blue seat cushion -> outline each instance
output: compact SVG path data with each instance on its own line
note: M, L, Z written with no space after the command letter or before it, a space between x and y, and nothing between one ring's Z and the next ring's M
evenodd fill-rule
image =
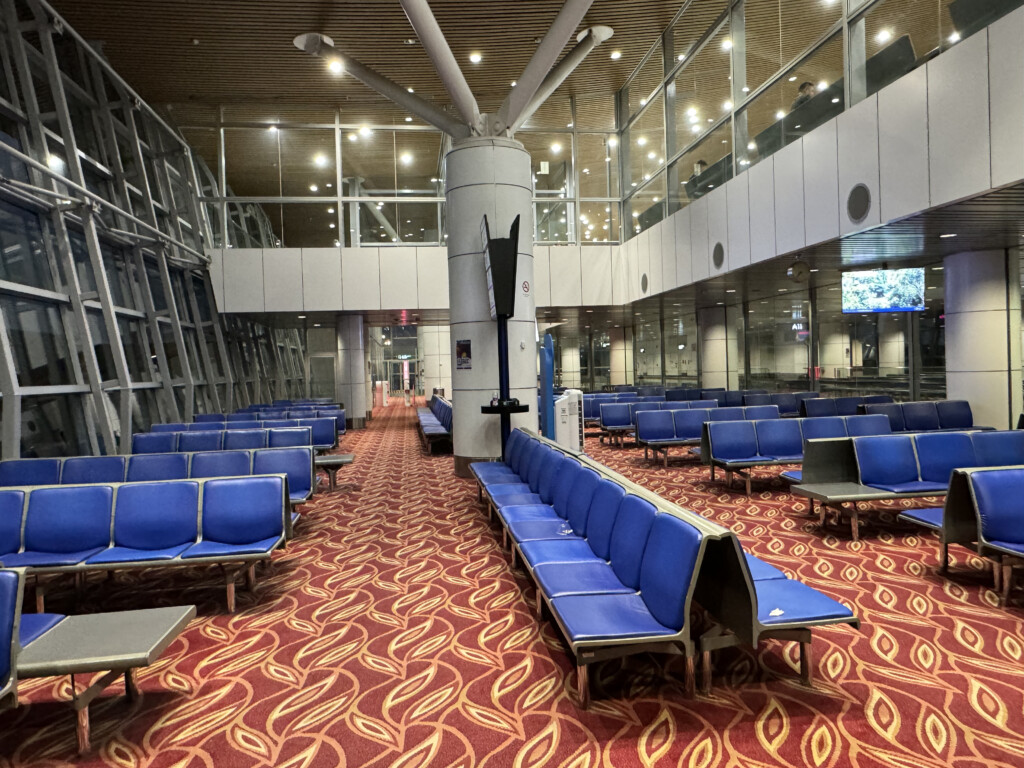
M262 540L245 544L230 544L209 540L190 545L181 556L184 559L239 555L262 554L271 552L282 538L277 536L273 536Z
M504 506L499 509L499 515L506 524L523 521L539 521L543 520L552 521L562 520L552 506L541 504L515 505Z
M511 468L503 462L478 462L470 465L470 469L478 479L490 478L495 476L500 477L506 477L510 475L518 476Z
M581 538L574 533L569 521L560 519L552 520L527 520L510 523L508 529L511 536L518 542L551 539Z
M743 457L731 457L727 459L715 459L715 463L721 466L727 467L735 465L746 465L762 463L772 460L770 457L765 457L757 455Z
M519 548L525 560L533 567L546 563L565 563L588 562L597 559L589 545L584 539L563 537L558 539L549 539L523 542Z
M166 548L149 550L117 546L113 546L88 559L89 564L134 562L168 560L178 557L191 545L187 543Z
M787 471L780 474L781 478L793 484L798 484L802 482L802 471L798 470L790 470L792 471Z
M547 596L554 598L570 595L607 594L635 594L635 590L623 584L617 577L610 564L596 558L592 561L572 563L551 563L539 565L534 572L535 578L540 588Z
M653 617L641 597L635 594L572 595L551 599L552 608L560 618L570 641L574 642L675 635L676 631L661 624Z
M26 647L62 621L65 617L59 614L39 613L30 614L22 613L19 630L19 643L22 648Z
M780 455L772 455L771 457L767 457L774 461L781 463L801 463L803 460L803 456L801 452L800 454Z
M100 552L105 548L100 547L74 552L53 553L28 551L4 556L3 563L5 567L51 567L77 565Z
M942 528L943 520L943 507L932 508L908 510L901 513L898 518L933 529L938 530Z
M773 566L746 552L744 554L752 580L756 582L774 579L783 579L788 578L785 573Z
M870 487L877 488L895 493L945 493L948 489L948 485L942 483L938 483L927 481L908 481L908 482L889 484L882 483L878 484L870 484Z
M544 502L540 495L531 493L520 493L516 494L511 494L492 499L492 503L499 512L504 508L512 506L535 505L542 505Z
M493 489L485 484L488 493L492 498L522 494L532 494L533 490L529 485L520 481L512 483L498 483Z
M852 611L826 595L798 581L787 579L773 579L754 582L758 603L758 621L763 625L782 624L801 624L838 619L852 618Z

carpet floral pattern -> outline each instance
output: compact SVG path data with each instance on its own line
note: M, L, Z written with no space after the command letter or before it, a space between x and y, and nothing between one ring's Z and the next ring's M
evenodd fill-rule
M897 504L868 514L860 543L851 542L848 526L821 531L805 505L769 473L759 473L752 497L709 481L707 470L692 463L649 465L635 448L613 449L588 438L587 448L594 457L665 497L734 529L751 552L856 609L863 629L828 628L814 634L814 690L799 685L797 648L775 641L716 655L712 695L686 700L682 659L647 655L599 664L590 674L595 698L588 711L577 709L573 665L554 625L536 620L530 608L534 590L509 561L477 501L474 482L454 478L451 456L424 456L415 434L413 408L379 408L366 430L346 434L341 451L356 453L356 462L339 473L340 492L319 495L306 507L295 538L261 573L255 593L240 592L237 614L226 614L217 571L120 573L113 581L90 580L75 604L73 593L54 594L51 609L82 612L195 602L200 615L156 664L138 675L143 697L128 703L117 685L92 706L94 752L77 758L67 680L26 680L19 685L23 707L0 714L0 766L332 766L682 766L686 768L784 766L1021 767L1024 763L1024 634L1020 607L1000 608L982 562L959 548L948 580L935 573L937 539L894 522Z

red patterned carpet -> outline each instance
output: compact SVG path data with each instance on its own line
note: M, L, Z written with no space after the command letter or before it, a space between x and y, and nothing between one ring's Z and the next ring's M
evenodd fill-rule
M19 686L25 707L0 714L0 766L106 765L111 766L573 766L815 766L1013 767L1024 766L1024 636L1020 608L1000 609L979 561L957 549L954 579L935 575L936 540L871 514L860 543L851 543L847 527L824 535L778 481L760 481L751 499L707 481L707 469L687 464L649 469L636 449L612 450L587 440L594 456L665 496L729 526L762 558L856 608L863 629L835 628L815 633L815 690L798 684L796 649L774 641L717 655L712 696L684 699L680 659L646 656L598 665L591 675L595 698L588 712L575 708L573 667L553 625L537 623L522 595L533 592L509 564L477 503L474 483L453 478L451 456L424 457L418 445L413 410L397 406L379 411L367 430L346 435L342 448L358 457L339 477L346 486L308 506L296 539L263 571L255 594L240 593L238 614L226 615L218 573L122 574L113 582L91 581L78 608L84 612L195 601L201 615L156 665L140 673L141 700L129 704L118 685L92 707L94 753L76 758L73 714L56 700L69 697L67 681L26 681ZM71 595L50 601L54 610L71 610Z

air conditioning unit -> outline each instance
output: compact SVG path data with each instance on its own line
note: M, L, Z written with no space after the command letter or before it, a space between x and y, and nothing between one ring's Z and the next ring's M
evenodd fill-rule
M582 452L584 444L584 428L582 391L568 388L554 403L555 440L558 444L571 450Z

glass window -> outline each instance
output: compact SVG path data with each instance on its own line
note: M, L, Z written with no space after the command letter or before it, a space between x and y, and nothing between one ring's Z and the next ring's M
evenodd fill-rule
M675 189L670 190L670 212L676 211L728 181L733 176L732 151L732 132L731 121L726 121L709 134L697 144L687 150L674 165L677 172L670 177L679 181Z
M524 133L516 135L531 156L531 166L533 178L534 191L537 196L552 195L564 196L572 193L571 185L572 173L572 133Z
M83 293L96 292L96 286L86 242L83 234L73 230L69 229L68 236L72 255L80 287Z
M146 273L151 293L155 311L160 312L166 311L168 306L159 269L157 265L146 259Z
M391 130L373 130L363 127L345 132L342 141L342 154L346 188L342 189L345 195L362 197L376 194L389 195L396 194L397 184L397 154L396 132ZM310 194L308 186L303 194ZM324 190L321 186L320 195L324 194ZM437 174L435 168L432 174Z
M615 242L619 241L619 203L613 202L582 201L580 205L580 215L579 230L581 234L580 243Z
M630 217L627 227L631 230L626 232L627 239L649 228L663 219L665 215L666 203L666 173L660 174L641 190L631 197L627 203Z
M374 202L359 203L360 218L359 225L359 239L361 243L369 245L438 243L438 210L436 202L390 202L378 201Z
M168 362L172 380L180 380L183 376L183 369L179 350L175 342L173 330L169 322L162 321L158 323L161 335L161 339Z
M49 395L22 398L22 437L21 456L26 458L86 455L91 454L84 414L83 399L82 395Z
M725 24L703 46L698 52L688 59L674 80L676 93L675 104L676 148L682 148L691 144L732 109L731 92L731 40L729 36L729 25Z
M676 58L676 63L684 61L692 55L692 50L704 35L726 11L730 0L700 0L700 2L692 2L674 26L672 32L673 51Z
M118 316L118 325L129 371L132 380L136 382L145 381L153 381L155 374L155 361L151 361L146 347L142 321Z
M521 129L529 131L533 130L556 129L571 127L572 119L571 104L569 99L560 95L549 97L524 123Z
M653 47L651 55L641 66L634 78L627 84L628 98L628 113L631 117L644 108L651 99L653 93L661 84L664 79L664 71L662 47L659 40Z
M842 3L817 0L744 0L745 32L745 82L737 84L754 91L820 39L839 21L842 15Z
M250 128L230 128L224 130L224 155L227 186L237 196L278 196L282 195L281 178L281 163L280 132L276 129ZM212 169L218 166L216 155L210 157L206 154L215 150L215 137L208 137L202 145L205 158ZM288 194L308 194L308 190L301 192Z
M103 261L113 302L117 306L135 309L136 305L132 289L132 276L134 272L133 267L124 251L119 248L101 241L101 251L103 255Z
M0 200L0 279L54 291L54 277L51 273L43 241L43 234L38 215L22 209Z
M649 105L627 132L626 164L631 188L639 186L664 167L666 152L664 114L664 97L660 93Z
M636 318L634 334L634 361L636 380L637 385L660 385L662 381L661 328L658 310L648 311L644 316Z
M101 311L97 310L88 310L87 314L90 333L100 373L101 379L105 381L117 379L117 373L110 341L106 329Z
M618 141L614 134L579 134L578 139L579 188L579 196L583 198L618 198L620 194L618 174Z
M612 131L616 128L615 105L615 94L609 91L600 91L593 93L576 93L575 98L575 123L577 130L591 130Z
M698 383L697 341L698 337L696 315L692 310L685 307L680 303L672 303L669 307L666 303L663 320L663 334L665 341L665 386L669 388L678 387L694 386Z
M804 290L779 295L775 298L750 303L748 310L747 331L743 341L749 358L750 386L775 391L805 391L809 388L810 356L809 342L810 334L810 308L808 292Z
M11 296L1 296L0 301L15 361L15 368L20 386L45 386L74 383L66 337L59 307L45 302Z
M571 241L572 213L572 207L570 203L558 201L535 202L536 240L540 242L566 243Z

